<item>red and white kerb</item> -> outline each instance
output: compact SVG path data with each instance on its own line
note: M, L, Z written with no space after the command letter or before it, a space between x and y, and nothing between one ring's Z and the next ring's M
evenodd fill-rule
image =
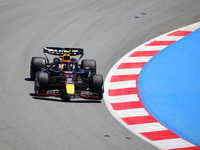
M158 37L136 48L130 52L122 58L115 64L106 77L104 99L107 106L112 115L122 124L126 127L131 131L146 141L161 149L180 150L200 150L200 147L197 146L185 140L168 129L164 126L149 113L145 108L140 98L138 91L138 77L140 72L146 63L161 50L180 39L189 34L195 30L200 27L200 23L196 23L191 25L171 32Z

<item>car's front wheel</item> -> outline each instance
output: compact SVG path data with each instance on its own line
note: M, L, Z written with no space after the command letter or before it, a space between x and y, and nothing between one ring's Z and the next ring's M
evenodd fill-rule
M99 96L101 100L103 96L103 76L99 74L96 74L92 76L90 82L89 86L90 84L90 91L93 92L97 93Z
M48 90L49 84L49 74L45 72L41 71L40 71L36 73L35 79L34 90L36 95L39 95L43 92L41 91L46 92L44 91Z

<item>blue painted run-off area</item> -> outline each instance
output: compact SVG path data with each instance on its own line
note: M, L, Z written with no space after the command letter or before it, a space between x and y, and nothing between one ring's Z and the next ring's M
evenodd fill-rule
M200 28L187 36L165 48L156 55L146 64L142 70L139 75L138 87L141 98L144 105L149 112L153 116L160 122L169 129L178 135L192 143L196 145L200 146Z

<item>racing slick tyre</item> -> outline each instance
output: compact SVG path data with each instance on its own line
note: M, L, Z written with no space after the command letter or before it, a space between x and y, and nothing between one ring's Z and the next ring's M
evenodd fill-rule
M30 65L30 76L31 80L33 80L34 82L35 78L35 74L39 71L41 71L42 68L45 67L46 61L47 60L43 57L32 57Z
M84 67L90 67L91 74L92 73L96 74L96 61L91 59L85 59L81 61L81 68L84 69L86 68Z
M93 92L97 93L99 95L99 99L102 99L103 95L103 76L99 74L96 74L92 76L90 81L89 88L90 86L90 91Z
M48 89L49 85L49 74L45 72L41 71L40 71L36 73L35 78L34 90L36 95L40 95L42 92L42 90L44 94Z

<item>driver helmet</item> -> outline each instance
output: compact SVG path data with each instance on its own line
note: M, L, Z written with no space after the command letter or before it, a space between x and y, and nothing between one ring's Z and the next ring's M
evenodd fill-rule
M69 51L67 51L65 50L62 58L62 62L70 62L71 61L71 57Z

